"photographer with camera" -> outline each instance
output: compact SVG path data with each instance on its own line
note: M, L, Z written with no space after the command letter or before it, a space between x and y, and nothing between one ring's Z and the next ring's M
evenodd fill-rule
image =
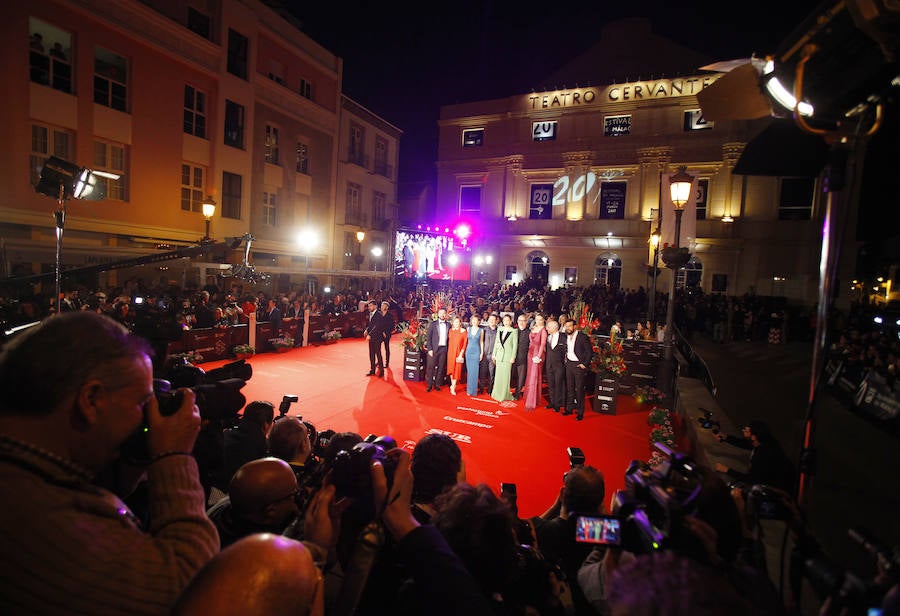
M717 472L724 473L732 478L749 485L762 484L772 486L793 493L796 480L794 466L771 432L767 424L760 420L752 420L743 429L743 439L739 439L721 432L715 435L718 440L749 451L748 471L744 473L717 462L714 467Z
M268 454L268 447L267 436L274 422L275 412L273 403L266 401L253 401L246 406L236 427L226 429L224 433L223 454L223 464L214 486L226 494L230 481L239 468L250 461L264 457Z
M219 550L216 529L205 515L204 497L196 463L191 452L201 424L193 392L183 389L180 404L172 415L161 415L153 390L153 376L149 345L113 320L88 310L55 316L16 336L0 354L0 490L5 505L0 509L0 550L4 555L0 569L0 604L5 614L167 614L190 578ZM118 458L122 444L147 422L149 523L146 530L119 497L95 484L93 478Z

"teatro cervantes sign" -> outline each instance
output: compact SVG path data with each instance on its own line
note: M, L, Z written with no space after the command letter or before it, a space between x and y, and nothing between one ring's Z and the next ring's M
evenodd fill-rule
M530 110L579 107L607 103L634 102L695 95L701 90L715 82L722 74L711 74L702 76L644 81L610 85L604 88L586 87L526 95L527 107Z

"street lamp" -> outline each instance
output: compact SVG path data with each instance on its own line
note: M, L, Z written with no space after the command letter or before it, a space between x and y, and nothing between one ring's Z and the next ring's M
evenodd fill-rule
M652 282L649 300L648 318L652 326L655 321L655 298L657 285L659 252L660 234L658 226L650 235L650 243L653 248L653 261Z
M309 267L311 251L317 247L319 239L318 234L313 230L309 228L305 228L297 234L296 242L303 252L305 256L306 276L306 282L307 292L310 292Z
M365 238L365 232L361 230L356 232L356 238L358 242L357 253L355 256L355 260L357 267L358 272L364 259L364 258L361 252L361 245Z
M372 263L373 267L373 271L377 271L377 264L384 252L381 246L376 245L371 249L371 253L374 258Z
M690 197L694 177L686 173L686 168L682 165L677 173L670 177L670 191L675 217L675 232L674 245L667 247L663 250L662 257L667 267L673 271L667 310L665 340L665 359L669 366L673 356L673 334L672 330L674 317L675 285L676 274L677 270L685 266L690 258L689 248L680 248L680 234L683 211Z
M211 196L207 195L202 204L202 212L205 219L205 233L204 240L210 240L210 226L211 220L215 213L216 209L216 203Z

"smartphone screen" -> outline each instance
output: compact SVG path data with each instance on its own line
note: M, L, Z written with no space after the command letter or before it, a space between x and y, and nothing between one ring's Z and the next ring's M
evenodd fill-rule
M617 516L601 515L596 516L580 516L576 517L575 538L576 542L603 545L621 545L621 521Z

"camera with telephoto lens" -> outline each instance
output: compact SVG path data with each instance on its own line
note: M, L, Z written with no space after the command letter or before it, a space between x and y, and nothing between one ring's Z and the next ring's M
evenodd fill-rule
M180 388L187 388L194 392L196 405L204 422L218 430L236 424L239 411L246 405L246 397L240 392L252 374L252 366L240 360L208 372L186 363L179 363L170 367L166 378L153 378L153 389L161 416L173 416L181 407L184 397ZM146 416L143 423L121 446L121 457L133 464L142 465L150 462L147 440L151 430Z
M613 513L621 522L621 548L636 554L644 554L663 549L673 548L694 551L695 546L682 522L685 517L695 512L702 485L702 477L695 462L687 456L671 450L661 443L655 443L654 447L665 456L664 461L654 468L637 460L632 461L625 473L625 490L618 492L614 498Z
M729 482L729 489L741 489L746 505L746 512L752 519L783 520L788 520L792 515L785 503L782 495L769 486L761 484L749 485L739 482Z
M331 479L335 489L335 500L345 497L351 498L353 503L350 507L356 510L364 519L373 519L375 515L373 491L371 480L371 462L377 461L382 463L387 482L388 493L392 485L396 466L395 458L385 456L387 451L396 447L396 443L391 436L381 436L370 442L359 442L349 451L343 450L338 453L331 466Z

